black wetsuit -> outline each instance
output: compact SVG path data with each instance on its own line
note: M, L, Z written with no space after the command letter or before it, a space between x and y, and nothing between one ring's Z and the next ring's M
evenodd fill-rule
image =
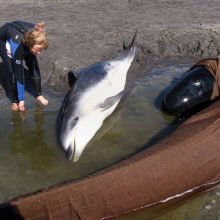
M208 69L203 66L196 66L196 67L185 73L181 78L171 85L170 85L165 94L163 98L162 105L163 109L170 113L179 116L184 115L189 115L201 109L211 102L211 97L213 89L214 81L214 77Z
M0 28L0 55L5 65L8 76L8 83L10 95L11 102L18 102L24 100L24 73L23 60L25 60L26 65L28 68L34 83L34 87L35 95L37 96L41 95L41 81L40 72L37 60L35 55L31 54L30 50L23 44L22 39L25 33L31 29L33 29L35 25L31 23L19 21L12 21L14 22L7 23ZM6 44L9 45L11 52L11 57L9 53L6 48Z

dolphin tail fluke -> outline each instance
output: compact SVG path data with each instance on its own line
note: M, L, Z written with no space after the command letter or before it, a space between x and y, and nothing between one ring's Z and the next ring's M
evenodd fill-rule
M134 47L137 34L138 28L137 28L135 32L134 36L131 43L128 48L130 48Z
M132 40L129 46L126 46L125 41L123 41L123 50L130 49L133 47L134 47L137 34L138 28L137 28L134 35Z

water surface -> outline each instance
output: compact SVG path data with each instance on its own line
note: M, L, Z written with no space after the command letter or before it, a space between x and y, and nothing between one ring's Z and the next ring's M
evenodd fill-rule
M60 183L80 178L99 170L132 155L148 146L150 141L156 137L163 130L169 129L169 125L174 119L174 117L164 113L160 109L158 96L175 78L179 78L188 68L189 64L179 64L177 65L164 65L144 70L136 74L129 73L126 88L126 94L114 113L106 120L101 128L85 149L79 161L75 163L67 160L64 152L57 144L55 129L55 123L58 111L65 95L64 91L59 91L55 90L49 85L44 87L45 96L50 100L49 105L43 108L37 105L32 97L27 93L26 95L28 111L25 113L11 112L9 102L3 95L0 101L1 108L0 113L0 173L1 177L0 188L0 203L19 195L33 192ZM146 219L146 213L142 213L134 219ZM202 213L206 211L202 208L198 211ZM207 193L204 197L208 198L211 194ZM125 219L133 219L129 216ZM220 201L216 199L216 204ZM184 211L184 206L180 209ZM201 219L195 217L194 220ZM216 220L218 215L216 211ZM166 218L160 217L161 220Z

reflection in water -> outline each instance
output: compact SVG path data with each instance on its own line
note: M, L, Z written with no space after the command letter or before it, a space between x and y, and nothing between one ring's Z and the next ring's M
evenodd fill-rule
M21 156L25 158L31 166L31 169L42 171L46 171L53 170L53 165L52 167L51 161L55 156L55 154L51 148L47 144L45 140L44 118L45 116L44 112L39 108L33 112L34 119L34 123L31 127L27 127L26 123L29 122L25 120L28 116L26 112L12 112L12 120L13 128L12 132L8 136L8 142L11 150L11 154L15 156Z

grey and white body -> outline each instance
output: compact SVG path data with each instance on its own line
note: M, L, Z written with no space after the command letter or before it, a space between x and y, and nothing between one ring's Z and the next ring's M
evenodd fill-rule
M59 141L63 148L68 153L68 158L77 161L80 157L85 147L102 125L105 119L112 114L122 97L125 86L127 73L135 55L135 47L134 42L136 33L131 44L127 49L125 49L117 58L110 60L102 61L84 69L81 69L77 74L77 80L64 99L62 106L58 115L57 126L57 132Z

